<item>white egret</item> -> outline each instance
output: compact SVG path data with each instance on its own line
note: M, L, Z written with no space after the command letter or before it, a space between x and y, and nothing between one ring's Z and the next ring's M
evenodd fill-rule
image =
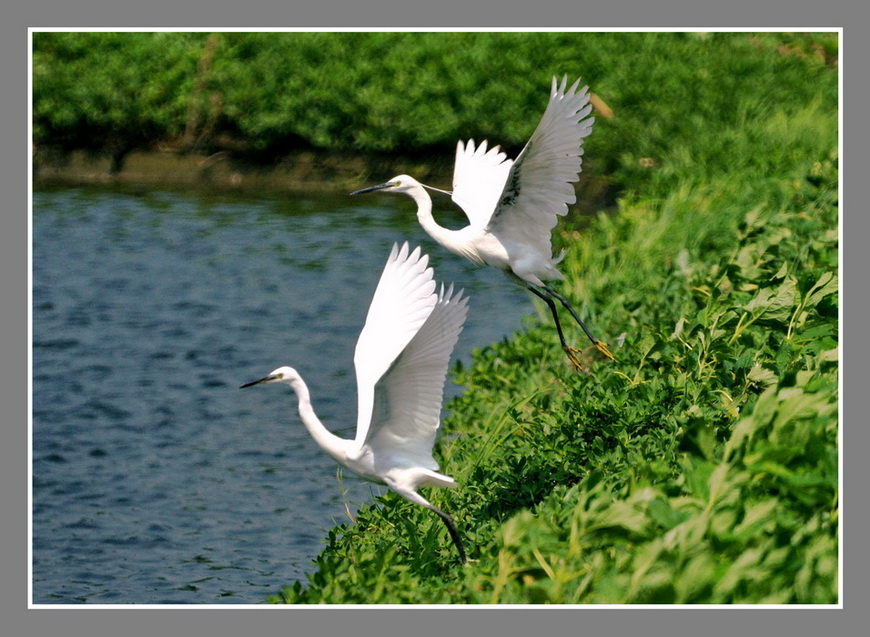
M499 268L513 281L527 288L547 304L553 316L562 347L575 368L581 368L577 350L566 343L554 300L558 300L570 313L596 347L608 358L613 359L606 343L595 338L566 298L549 287L543 281L565 278L555 267L564 256L552 257L551 232L557 221L577 199L572 184L578 180L581 169L583 139L590 134L594 118L588 116L591 111L587 86L577 92L579 79L567 90L567 75L559 86L554 76L550 100L538 126L514 162L495 146L487 151L487 140L476 147L474 140L457 144L452 193L422 184L410 176L400 174L385 183L355 191L352 195L379 190L406 194L416 201L418 220L428 234L447 249L474 262ZM448 194L465 212L470 225L458 230L447 229L436 223L432 215L432 202L425 188Z
M394 245L373 297L365 324L358 339L354 359L357 379L358 407L356 437L352 440L340 438L326 429L314 412L308 388L296 370L290 367L280 367L264 378L241 386L278 382L288 384L297 394L299 416L316 443L335 460L365 480L385 485L408 500L432 510L443 520L463 562L467 559L453 518L418 494L417 489L423 486L456 487L454 479L439 472L432 452L440 420L444 384L450 357L464 323L467 310L467 298L462 291L454 294L452 285L445 291L443 283L437 292L427 255L422 255L419 246L411 253L406 242L400 249Z

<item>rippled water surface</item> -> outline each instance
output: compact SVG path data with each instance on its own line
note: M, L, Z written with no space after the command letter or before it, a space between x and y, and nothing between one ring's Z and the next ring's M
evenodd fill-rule
M410 199L382 195L358 200L340 196L227 199L158 192L143 194L66 190L34 193L33 226L32 598L34 603L259 603L285 585L303 579L330 528L347 520L333 462L315 446L295 414L295 399L286 387L237 388L286 363L296 366L308 382L319 417L337 434L352 438L357 413L352 351L391 243L407 239L428 251L438 279L457 282L471 293L471 311L456 353L467 362L472 348L492 343L521 327L521 316L532 311L531 297L492 270L475 268L435 245L417 225ZM351 502L367 502L378 488L344 475ZM444 225L459 226L459 212L444 217Z

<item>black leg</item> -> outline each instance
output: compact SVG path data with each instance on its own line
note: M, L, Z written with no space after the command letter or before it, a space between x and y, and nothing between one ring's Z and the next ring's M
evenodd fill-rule
M566 351L569 347L566 342L561 326L555 304L551 298L539 290L534 286L527 284L526 287L533 293L543 300L548 306L552 314L557 330L561 345Z
M588 328L584 324L567 299L548 286L545 285L541 287L549 294L558 299L561 303L570 313L586 334L593 344L597 345L599 343L598 339L594 337Z
M566 308L585 333L592 343L604 354L612 360L615 360L607 347L607 344L594 337L590 331L582 321L567 299L548 286L542 285L542 289L560 301L562 305ZM555 314L554 306L551 301L551 308Z
M430 505L430 508L441 517L447 527L450 536L458 551L463 564L467 563L466 555L457 529L452 517L447 514L436 507Z
M531 284L525 284L528 289L540 298L547 304L551 311L557 330L561 345L569 360L575 370L581 370L583 367L577 355L577 350L569 346L566 341L563 333L555 304L551 298Z

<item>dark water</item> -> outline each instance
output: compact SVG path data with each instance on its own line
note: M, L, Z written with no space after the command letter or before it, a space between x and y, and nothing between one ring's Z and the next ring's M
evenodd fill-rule
M439 280L455 281L471 293L471 311L456 353L467 362L471 348L492 343L521 327L521 316L534 310L529 296L492 270L475 268L439 248L418 228L410 199L384 196L355 200L342 195L236 200L154 192L142 195L66 190L35 193L33 211L32 601L36 604L69 603L259 603L285 585L304 578L330 527L347 520L333 462L317 448L295 416L295 399L286 387L260 387L242 391L237 387L287 363L297 367L309 384L319 417L337 434L352 438L357 412L352 352L375 286L393 241L409 240L430 254ZM366 503L379 489L345 474L348 501ZM444 224L456 227L461 217L448 215Z

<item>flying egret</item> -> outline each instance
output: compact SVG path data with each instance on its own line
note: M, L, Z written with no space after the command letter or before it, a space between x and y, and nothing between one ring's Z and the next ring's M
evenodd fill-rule
M445 291L444 284L437 293L432 269L418 247L411 253L406 242L400 249L394 245L373 297L365 324L359 336L354 357L358 394L357 436L352 440L340 438L326 429L314 412L308 388L296 370L290 367L280 367L264 378L241 386L278 382L288 384L297 394L299 416L316 443L335 460L365 480L385 485L406 499L434 511L444 522L463 562L466 558L459 534L451 516L433 505L416 491L421 486L456 487L454 479L439 472L432 451L439 426L444 384L450 357L464 323L467 310L467 298L462 291L454 294L452 285Z
M543 282L565 277L555 268L565 254L553 258L550 234L560 216L564 215L577 198L572 183L578 180L581 169L583 139L591 133L594 117L588 117L591 108L587 86L577 92L579 79L567 90L567 75L559 86L553 77L550 101L535 131L515 161L510 160L497 146L487 150L487 140L476 147L474 140L457 144L452 193L422 184L410 176L400 174L385 183L355 191L352 195L381 190L409 195L417 203L417 218L427 233L448 250L479 264L491 265L502 270L511 280L528 289L543 300L551 311L562 347L575 369L581 367L576 350L566 343L554 300L558 300L570 313L593 343L604 355L613 360L606 343L597 339L584 324L567 299ZM466 214L470 225L458 230L447 229L437 224L432 215L432 202L425 188L450 195Z

